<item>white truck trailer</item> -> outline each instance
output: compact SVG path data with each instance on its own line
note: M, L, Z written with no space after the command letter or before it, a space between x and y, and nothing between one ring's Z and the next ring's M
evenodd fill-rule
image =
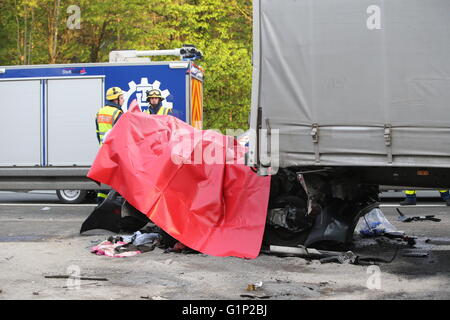
M254 0L254 20L253 91L251 111L251 133L249 163L263 175L274 174L271 206L280 208L289 203L300 211L304 207L305 219L318 214L313 227L324 234L329 222L348 224L350 232L353 224L361 215L376 203L380 185L449 189L450 182L450 0L348 0L344 1L324 0ZM298 177L304 187L291 187ZM332 208L328 213L334 218L327 219L327 208ZM286 200L286 194L295 197ZM329 240L338 238L335 233Z

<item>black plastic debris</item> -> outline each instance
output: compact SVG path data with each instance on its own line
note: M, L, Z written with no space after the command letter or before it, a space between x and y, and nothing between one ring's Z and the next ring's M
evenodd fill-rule
M437 218L435 218L435 215L417 216L412 217L408 217L402 213L399 209L396 209L399 214L398 220L406 223L416 221L427 221L425 220L436 222L441 222L441 219Z
M115 233L119 233L120 231L121 210L123 202L119 194L115 191L111 190L108 195L106 199L98 206L97 206L89 216L83 223L80 230L80 234L81 234L87 231L99 229L103 230L107 230Z
M80 235L88 231L97 229L106 230L116 233L124 232L127 233L133 233L139 230L148 224L150 221L147 216L146 216L132 206L120 196L121 195L112 189L105 200L97 207L93 211L87 219L83 223L80 230Z

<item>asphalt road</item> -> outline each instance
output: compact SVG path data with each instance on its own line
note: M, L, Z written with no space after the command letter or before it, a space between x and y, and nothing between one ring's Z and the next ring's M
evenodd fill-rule
M426 257L405 257L400 253L393 263L381 265L383 285L375 290L367 285L369 275L367 267L332 263L324 264L296 257L279 257L262 254L255 260L213 257L201 254L194 255L166 254L159 249L133 258L117 259L93 255L89 249L105 239L108 233L89 236L79 236L79 227L94 208L95 204L65 205L59 203L55 194L14 194L1 192L0 198L0 299L108 299L229 300L253 300L263 298L277 300L334 299L450 299L450 208L436 199L420 200L418 206L400 208L408 216L434 215L443 220L439 222L428 221L405 223L398 221L398 201L385 201L381 208L388 220L399 230L423 240L430 239L425 248L431 253ZM399 245L377 240L370 243L356 241L353 249L354 253L389 259ZM45 279L44 275L67 274L73 265L81 270L82 275L108 278L107 282L85 281L75 291L66 280ZM256 292L246 291L249 282L263 282L263 290Z
M57 196L55 191L47 190L49 191L40 191L20 192L0 191L0 204L6 204L10 203L15 204L25 204L29 203L42 204L48 203L52 204L55 203L59 203L59 200Z

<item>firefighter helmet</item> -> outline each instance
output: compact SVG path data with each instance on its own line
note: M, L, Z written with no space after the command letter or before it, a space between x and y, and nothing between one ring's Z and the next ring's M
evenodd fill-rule
M157 98L161 99L162 102L164 99L160 90L156 89L151 89L153 90L147 91L147 101L151 100L149 99L152 98Z
M108 88L106 95L106 99L111 101L112 100L118 99L120 96L124 94L124 93L121 88L117 87L113 87L109 89Z

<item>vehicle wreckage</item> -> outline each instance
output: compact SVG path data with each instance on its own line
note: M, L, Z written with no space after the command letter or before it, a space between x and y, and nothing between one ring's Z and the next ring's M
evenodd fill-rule
M131 206L183 243L198 251L221 256L231 255L254 259L265 246L302 246L314 248L344 248L351 242L358 219L379 205L379 185L449 189L450 164L448 101L450 97L449 58L448 34L450 2L438 0L409 0L369 3L354 1L336 4L326 0L314 1L258 0L253 2L253 80L248 149L245 153L246 165L177 164L168 160L174 145L182 140L191 146L186 154L177 154L184 161L191 157L198 146L214 145L226 151L219 157L225 158L230 148L219 137L206 130L198 137L194 131L178 121L160 118L145 118L129 112L118 128L112 130L110 140L102 147L88 176L95 181L109 185L123 196ZM411 32L411 21L420 21L420 27ZM175 129L184 128L187 133L179 135Z
M377 207L377 191L374 187L370 193L358 191L356 184L353 194L359 196L349 199L327 198L331 194L328 189L330 185L324 181L317 180L312 189L305 183L303 174L290 169L281 169L276 176L261 177L242 162L247 154L247 148L238 144L236 139L222 135L214 131L195 129L177 118L169 116L151 116L138 111L129 111L109 134L87 176L99 183L110 185L113 189L103 203L97 207L82 225L81 233L96 229L105 229L117 233L133 233L152 223L157 225L170 236L196 251L219 256L236 256L244 258L256 258L262 250L272 245L316 248L344 250L351 242L354 230L360 216ZM206 159L201 163L194 164L195 153L210 149L214 161Z

